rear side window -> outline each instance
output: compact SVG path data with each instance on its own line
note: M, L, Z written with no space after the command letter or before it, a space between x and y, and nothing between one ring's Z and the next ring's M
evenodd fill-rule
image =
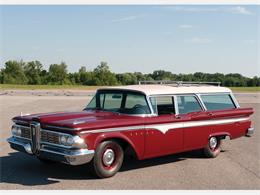
M205 107L206 105L207 110L218 110L225 109L236 108L234 103L230 95L228 94L220 94L218 95L201 95L201 98L204 103Z
M177 96L177 100L178 104L179 114L184 114L192 112L201 111L202 109L198 101L195 96L189 95L185 95L181 96Z
M151 103L153 107L154 111L158 113L158 115L171 114L175 114L175 111L173 97L169 96L159 96L157 97L152 97L151 99Z

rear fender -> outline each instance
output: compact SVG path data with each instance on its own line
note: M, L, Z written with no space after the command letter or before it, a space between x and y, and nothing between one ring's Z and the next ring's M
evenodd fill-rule
M219 138L224 139L228 136L231 140L232 139L231 134L227 132L215 132L217 133L213 133L208 136L208 140L210 137L221 137Z

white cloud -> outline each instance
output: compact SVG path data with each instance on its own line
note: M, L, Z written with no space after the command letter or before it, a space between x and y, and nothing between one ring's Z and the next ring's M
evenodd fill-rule
M140 15L132 15L134 16L130 16L116 19L112 20L112 22L117 23L115 22L119 22L130 21L135 20L141 17Z
M179 29L180 28L184 29L193 28L193 25L185 24L181 24L183 25L179 25Z
M230 12L236 14L250 15L254 14L253 13L244 7L240 6L235 6L237 7L231 7L233 8L229 9Z
M195 37L194 38L187 40L184 41L186 42L196 44L208 44L212 42L212 40L207 38Z

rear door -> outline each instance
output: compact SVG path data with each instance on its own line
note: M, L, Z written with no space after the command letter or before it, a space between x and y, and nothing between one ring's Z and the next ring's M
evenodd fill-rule
M175 107L174 96L157 96L151 98L151 101L153 108L157 114L157 116L147 117L145 119L146 136L145 137L145 158L163 155L173 153L179 151L183 148L183 138L182 125L181 121L185 119L185 116L182 118L177 117Z
M205 121L207 121L211 119L211 114L205 111L201 103L200 102L198 97L192 94L183 95L178 95L176 99L177 99L178 115L182 119L183 125L183 150L187 150L199 148L205 145L205 141L207 141L208 130L209 131L207 126L204 126Z

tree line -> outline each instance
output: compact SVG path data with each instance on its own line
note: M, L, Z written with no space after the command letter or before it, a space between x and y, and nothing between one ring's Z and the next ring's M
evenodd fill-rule
M175 74L169 71L161 70L156 70L151 73L146 74L139 72L117 73L113 73L106 62L102 62L93 70L87 70L85 66L83 66L76 72L72 73L68 72L66 63L62 62L59 64L51 64L47 70L44 69L42 63L38 61L32 61L28 62L11 60L5 63L4 67L0 71L0 84L14 84L47 85L92 85L96 86L117 85L126 85L137 84L138 81L145 80L149 81L156 80L192 81L203 82L221 82L223 86L234 87L247 87L260 86L260 77L256 76L252 78L246 77L237 73L232 73L228 74L216 73L212 74L208 73L197 72L193 74Z

